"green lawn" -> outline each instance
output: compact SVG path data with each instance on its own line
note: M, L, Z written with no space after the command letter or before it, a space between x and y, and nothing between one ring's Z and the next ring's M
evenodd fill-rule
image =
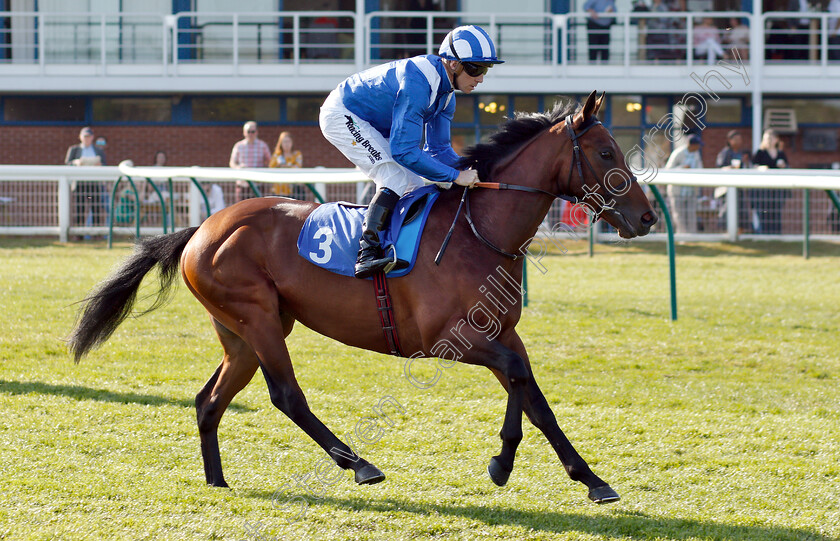
M62 342L74 322L75 303L131 249L0 238L0 464L3 482L0 503L0 539L310 539L817 540L840 539L840 339L840 246L813 244L811 260L802 259L800 246L772 243L706 244L678 246L679 321L669 321L668 270L662 243L633 243L623 247L598 246L596 258L587 257L584 243L569 243L570 253L544 258L546 273L529 272L530 304L519 327L539 381L565 432L594 470L621 494L622 501L605 507L588 502L584 486L569 480L543 436L526 421L514 471L504 489L493 485L485 471L489 458L497 452L506 395L486 369L458 365L448 368L434 387L422 391L407 383L400 360L345 347L297 326L289 341L299 381L314 412L341 437L387 396L404 406L376 444L360 444L360 453L387 474L382 484L359 487L348 472L329 487L312 480L324 452L272 406L259 373L226 413L220 428L223 465L231 489L209 488L204 482L193 403L194 395L214 370L222 354L204 312L182 284L169 305L139 319L129 319L103 348L74 366Z

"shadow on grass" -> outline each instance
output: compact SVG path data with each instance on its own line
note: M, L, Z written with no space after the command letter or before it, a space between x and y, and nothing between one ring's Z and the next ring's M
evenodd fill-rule
M118 392L102 389L98 389L76 385L58 385L39 382L26 382L12 381L0 379L0 393L15 395L27 395L31 394L63 396L79 400L92 400L104 402L158 406L178 406L188 408L195 408L195 400L174 399L156 395ZM242 411L254 411L253 409L233 403L227 408Z
M577 513L548 511L526 511L497 506L458 505L441 502L419 503L408 500L387 499L375 500L326 497L316 500L303 494L285 494L286 497L304 497L312 506L325 505L356 511L372 511L384 513L410 513L426 518L436 514L464 518L491 526L500 525L513 525L536 531L557 533L576 532L597 536L623 537L648 540L671 539L679 540L684 539L730 540L736 539L787 541L830 541L834 539L811 531L801 529L769 526L746 526L699 520L649 516L643 513L612 508L607 513L597 516ZM263 491L250 493L254 497L271 499L273 495ZM296 513L301 508L293 506Z

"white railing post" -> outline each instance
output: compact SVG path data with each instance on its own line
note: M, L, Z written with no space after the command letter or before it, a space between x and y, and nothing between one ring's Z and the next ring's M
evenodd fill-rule
M299 14L295 13L293 16L293 64L296 69L296 73L299 68L300 62L300 19Z
M238 23L239 19L239 13L233 13L232 26L232 35L233 45L232 49L233 55L233 65L234 73L238 74L239 54L239 27Z
M106 73L106 25L105 14L100 14L100 51L101 71L100 75L104 76Z
M361 0L356 0L356 13L354 23L354 48L356 71L361 71L364 67L366 63L366 47L369 47L370 42L368 32L368 28L366 24L365 3Z
M734 242L738 240L738 224L739 220L738 211L738 199L737 188L728 186L726 194L726 200L727 238L730 242Z
M828 29L829 21L827 15L820 15L820 40L821 60L821 64L824 71L828 65L828 39L829 33Z
M691 14L685 14L686 18L686 56L687 66L690 70L693 66L694 55L693 40L693 18Z
M433 14L429 13L427 16L427 27L426 32L427 54L436 54L435 47L435 43L433 43L434 37L433 33L434 27Z
M188 212L188 219L190 227L200 226L201 222L201 210L204 200L195 184L191 181L189 184L188 199L189 203Z
M39 13L37 26L38 28L38 48L39 54L38 54L40 73L43 77L45 70L46 37L44 19L44 15Z
M172 72L173 76L177 75L178 57L179 53L178 48L179 38L180 40L179 29L180 15L172 15L172 29L171 52Z
M765 19L761 12L761 2L755 2L753 8L753 14L750 20L750 65L753 72L751 80L752 88L752 143L751 148L759 148L763 127L763 106L762 81L763 75L765 36L764 32L765 26Z
M171 16L162 16L162 22L163 22L161 31L162 31L161 39L162 53L162 74L164 77L168 76L168 68L169 34L171 30L170 18Z
M59 240L64 243L68 242L69 238L71 196L70 191L70 182L66 176L60 176L58 179L58 212Z
M622 17L623 21L624 37L624 66L625 70L629 70L630 66L630 52L631 48L630 37L630 14L623 14Z

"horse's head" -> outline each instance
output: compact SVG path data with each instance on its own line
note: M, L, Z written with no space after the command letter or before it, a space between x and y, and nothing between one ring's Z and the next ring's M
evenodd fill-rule
M563 133L573 140L573 158L567 178L558 179L561 193L575 198L589 209L593 215L600 217L618 230L621 237L628 238L646 235L658 219L645 194L626 164L624 156L611 134L595 117L604 99L604 94L597 98L594 90L588 97L585 103L575 114L553 128L556 133Z

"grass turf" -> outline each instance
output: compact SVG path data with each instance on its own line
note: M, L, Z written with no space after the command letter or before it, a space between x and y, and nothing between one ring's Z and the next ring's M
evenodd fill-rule
M200 305L180 286L170 304L139 319L129 319L103 348L74 366L61 341L72 327L77 301L131 250L126 244L110 251L101 246L1 239L0 250L0 465L4 487L0 507L0 539L551 539L578 540L840 539L840 354L838 348L840 247L815 243L810 260L803 260L796 245L770 243L702 244L678 247L679 322L669 322L667 263L662 243L636 243L620 247L598 246L596 258L587 257L583 243L568 243L569 253L544 258L545 274L529 269L530 304L519 327L540 384L565 432L593 469L623 496L619 503L601 507L588 502L584 486L569 480L544 437L526 421L513 476L503 489L492 485L484 469L497 450L506 395L488 370L459 365L446 369L434 387L421 391L405 381L400 360L345 347L297 326L289 341L298 379L314 412L341 437L368 416L383 398L394 397L405 411L389 410L394 426L384 424L378 442L358 444L360 453L386 473L386 482L359 488L346 471L328 487L315 479L328 476L321 449L271 405L260 374L235 399L219 427L222 457L230 490L205 487L192 398L217 366L221 352ZM423 361L425 374L433 373L432 361Z

